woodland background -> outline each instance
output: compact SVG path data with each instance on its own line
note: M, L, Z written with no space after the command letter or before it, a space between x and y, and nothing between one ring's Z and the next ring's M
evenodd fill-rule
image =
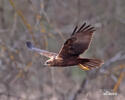
M124 100L125 96L125 0L0 0L0 100L101 100ZM101 68L89 71L81 71L78 67L56 68L52 68L44 66L43 64L47 58L38 55L30 51L26 48L25 43L28 40L32 41L36 47L54 52L58 52L65 40L69 37L73 30L76 25L81 25L85 21L89 23L96 27L96 31L91 44L89 50L82 55L83 57L98 58L102 59L106 62ZM116 92L117 96L113 95L109 96L104 94L106 91L112 93Z

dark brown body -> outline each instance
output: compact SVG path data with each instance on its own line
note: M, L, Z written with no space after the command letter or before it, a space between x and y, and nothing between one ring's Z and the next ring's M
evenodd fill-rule
M54 59L54 61L52 62L54 62L52 66L56 67L57 66L64 67L78 65L79 64L81 60L78 58L71 58L69 59L64 59L66 60L62 59L60 60L56 59L58 60Z
M67 59L59 59L61 60L57 59L58 60L54 59L53 60L51 64L52 67L60 67L58 66L63 67L73 66L81 64L85 66L95 67L100 66L100 65L102 62L100 60L96 59L80 58L71 58ZM53 64L52 65L52 63L53 63Z

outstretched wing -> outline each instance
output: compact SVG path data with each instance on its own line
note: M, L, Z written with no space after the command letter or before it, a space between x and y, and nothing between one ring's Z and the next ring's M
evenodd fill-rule
M93 32L95 31L94 27L93 27L90 25L86 25L86 23L84 23L78 30L77 25L73 31L73 32L71 36L64 44L58 55L58 57L67 58L73 57L77 57L81 54L86 50L87 50L91 40Z
M38 53L41 55L51 58L52 57L57 56L57 54L52 52L47 52L49 51L38 49L40 48L35 48L32 44L32 43L28 41L27 43L26 41L26 44L29 49Z

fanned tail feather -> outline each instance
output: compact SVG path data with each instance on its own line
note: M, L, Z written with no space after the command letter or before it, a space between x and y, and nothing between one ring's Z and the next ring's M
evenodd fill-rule
M80 64L79 62L79 67L83 70L90 70L94 68L99 68L103 63L103 61L98 59L81 59Z

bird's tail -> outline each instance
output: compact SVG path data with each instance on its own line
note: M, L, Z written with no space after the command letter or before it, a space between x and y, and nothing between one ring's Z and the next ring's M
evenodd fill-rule
M103 63L103 61L98 59L91 59L83 58L85 59L80 59L79 67L83 70L90 70L94 68L99 68Z

